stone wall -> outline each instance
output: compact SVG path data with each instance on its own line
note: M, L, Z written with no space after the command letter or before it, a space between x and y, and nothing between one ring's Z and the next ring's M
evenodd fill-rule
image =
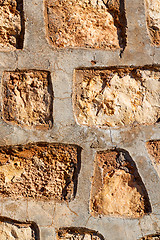
M160 14L159 0L74 0L0 0L0 151L0 239L5 240L65 240L74 239L83 240L160 240L160 235L160 63L159 30Z

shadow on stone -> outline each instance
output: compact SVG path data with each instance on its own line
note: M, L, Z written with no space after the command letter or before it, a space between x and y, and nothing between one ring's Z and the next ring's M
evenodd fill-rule
M95 162L95 167L92 185L91 198L90 206L91 210L91 214L94 216L107 215L118 217L139 218L146 214L151 212L151 207L147 191L139 174L136 165L127 151L123 149L111 149L113 150L99 151L97 152Z
M104 238L99 232L85 228L69 227L67 228L61 228L58 230L57 231L57 239L63 239L61 240L66 239L74 239L78 240L85 239L92 239L101 240L105 240ZM89 238L84 238L87 237Z
M34 240L40 240L40 234L39 229L36 223L32 222L22 222L10 219L10 218L5 217L1 216L0 219L0 239L4 237L9 240L14 238L20 240L28 238L29 240L29 237L33 239ZM10 237L11 235L11 239Z

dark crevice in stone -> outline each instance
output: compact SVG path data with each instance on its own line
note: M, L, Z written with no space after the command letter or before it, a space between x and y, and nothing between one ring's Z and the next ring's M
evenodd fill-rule
M17 11L21 12L20 13L21 19L21 30L20 34L17 38L16 47L18 49L23 49L24 40L25 28L25 20L24 15L23 4L23 0L17 0Z
M79 227L63 227L65 228L61 228L56 231L57 233L57 239L65 239L66 234L68 234L72 235L72 238L70 239L83 239L87 233L88 234L92 237L90 238L93 239L99 240L97 239L98 237L99 239L100 240L105 240L103 236L97 231L92 230L87 228L81 227L77 228ZM67 237L66 239L68 239Z
M125 4L124 0L119 0L119 4L115 5L116 0L103 0L103 2L108 9L109 13L113 16L114 21L114 25L117 27L117 31L119 42L120 48L121 48L120 52L120 56L121 58L124 51L127 44L127 36L126 32L127 26L127 22L125 10Z

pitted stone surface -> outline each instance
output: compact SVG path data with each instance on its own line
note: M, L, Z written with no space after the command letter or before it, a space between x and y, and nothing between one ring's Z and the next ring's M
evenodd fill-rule
M18 223L13 221L14 222L5 220L3 223L0 219L0 239L3 240L36 240L36 236L34 230L32 229L31 224Z
M155 168L157 171L160 177L160 140L150 140L152 141L148 141L146 145L147 147L148 152L155 167Z
M124 48L126 44L126 33L125 35L126 22L124 6L123 0L98 1L92 0L91 1L85 0L58 0L54 1L50 0L45 0L46 14L46 20L47 36L50 42L53 46L57 48L72 47L77 47L103 49L115 49L120 47Z
M102 240L104 239L98 232L90 230L83 228L65 228L58 230L57 235L57 240L84 240L82 239L89 240Z
M30 144L22 146L16 146L0 147L0 196L4 197L21 198L43 199L44 200L50 199L63 200L70 200L74 198L77 181L78 147L73 145L53 144L37 143L39 144Z
M17 48L22 48L23 44L23 36L24 32L23 19L23 0L1 0L0 3L0 50L5 50L3 51L9 50L13 50Z
M159 69L150 68L146 69L130 68L110 68L103 70L90 69L88 70L76 70L75 73L74 85L73 100L75 116L79 124L91 126L106 126L113 127L117 126L120 127L135 124L142 124L146 125L153 124L158 121L160 114L160 91L159 93L160 85L160 73Z
M141 240L160 240L160 235L158 234L154 235L152 235L146 236L140 239Z
M53 95L52 85L49 72L45 71L40 71L33 70L29 71L25 71L5 72L3 76L2 89L3 101L2 112L4 120L11 123L29 127L34 127L42 129L44 128L48 128L52 127Z
M96 157L95 169L94 174L92 186L91 199L90 208L91 206L91 214L94 216L103 215L107 215L123 217L136 218L142 217L145 213L150 211L150 205L148 197L144 186L133 161L128 154L129 153L119 150L109 150L107 151L97 152Z
M160 46L160 0L145 0L146 2L146 18L148 30L151 41L154 45L159 46Z

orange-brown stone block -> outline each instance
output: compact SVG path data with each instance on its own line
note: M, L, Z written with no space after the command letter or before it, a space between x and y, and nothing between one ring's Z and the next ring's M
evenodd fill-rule
M124 4L124 0L112 0L106 1L98 0L100 1L90 0L92 1L84 0L54 0L56 1L49 0L45 0L46 15L46 22L47 36L51 44L56 48L79 47L85 48L106 49L115 49L120 48L124 49L126 45L126 22Z
M92 216L107 215L119 217L136 218L142 217L146 213L151 211L150 205L147 193L142 181L137 171L135 164L127 152L123 150L109 150L97 152L95 162L95 167L92 185L91 198L90 204L91 212Z
M5 72L3 76L2 85L2 90L3 102L2 109L3 119L8 122L11 123L23 126L40 128L40 129L52 127L53 120L52 116L53 108L53 93L51 81L49 72L43 71L29 70L31 71L25 71Z
M149 141L146 143L147 149L153 163L153 164L159 175L160 177L160 140L152 140L150 141Z
M0 50L8 51L9 50L15 50L16 48L20 49L23 47L24 27L23 5L23 0L0 0Z
M14 146L0 147L0 196L4 197L19 198L23 198L42 199L47 200L51 199L60 200L70 200L74 198L76 189L78 171L79 161L79 148L74 145L57 144L41 143L35 144L30 144L22 146Z

